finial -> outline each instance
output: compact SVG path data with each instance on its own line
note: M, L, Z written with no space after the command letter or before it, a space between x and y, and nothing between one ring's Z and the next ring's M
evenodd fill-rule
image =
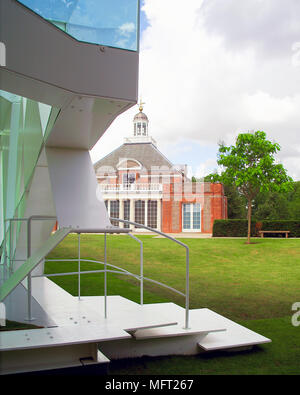
M143 110L143 105L146 103L142 102L142 99L140 99L140 100L139 107L139 111L142 112Z

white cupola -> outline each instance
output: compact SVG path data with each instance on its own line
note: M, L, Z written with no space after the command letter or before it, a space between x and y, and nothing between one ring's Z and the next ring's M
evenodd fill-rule
M149 121L147 116L143 111L143 107L144 103L140 100L139 107L139 112L134 116L133 121L133 129L132 136L124 139L124 143L151 143L155 146L157 146L157 144L155 140L148 134L148 129Z
M145 103L140 102L139 107L139 113L138 113L134 116L133 123L134 128L133 132L133 136L135 137L140 136L148 136L148 122L149 124L148 118L145 113L141 112L143 111L143 104Z

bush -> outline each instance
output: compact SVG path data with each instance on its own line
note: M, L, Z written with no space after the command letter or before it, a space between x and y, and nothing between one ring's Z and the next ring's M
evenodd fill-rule
M247 236L248 228L248 221L245 219L228 219L224 220L216 220L214 221L213 230L213 237L245 237ZM256 235L255 228L255 222L251 224L251 235L254 236Z
M228 219L226 220L215 220L213 227L213 237L247 237L248 223L247 219ZM259 236L259 230L275 230L290 231L289 237L300 237L300 221L292 220L266 220L258 222L252 221L251 226L251 236Z
M298 220L264 220L263 222L262 220L263 227L262 225L262 230L277 230L290 231L289 236L290 237L300 237L300 221Z

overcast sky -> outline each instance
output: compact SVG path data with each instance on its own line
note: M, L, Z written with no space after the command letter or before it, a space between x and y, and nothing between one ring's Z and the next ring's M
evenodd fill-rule
M300 0L146 0L142 3L140 57L139 95L145 103L144 110L149 119L149 133L157 140L159 149L175 164L184 163L190 167L190 174L201 177L216 169L218 142L223 141L227 144L232 144L239 133L254 130L265 130L267 138L280 144L281 150L277 157L295 180L300 180ZM94 162L122 144L123 138L132 134L132 118L139 111L137 105L117 118L91 153Z

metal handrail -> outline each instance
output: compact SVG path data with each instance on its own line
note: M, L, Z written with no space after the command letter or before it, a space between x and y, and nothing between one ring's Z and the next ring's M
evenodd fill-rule
M187 245L180 241L162 232L142 224L137 223L132 221L121 219L110 217L111 222L112 221L116 221L124 223L133 225L138 228L143 228L160 235L182 246L186 249L186 275L185 294L181 294L185 296L185 329L189 329L189 248ZM173 291L179 292L177 290L173 289ZM166 286L165 285L160 283L160 285ZM152 280L150 280L154 282L156 281ZM172 289L171 287L168 288Z
M107 263L106 233L103 232L105 236L104 255L104 262L81 259L80 254L80 231L78 234L78 259L68 259L50 260L53 261L78 261L78 272L67 273L45 274L32 276L30 272L28 275L28 320L33 320L31 313L31 277L46 277L78 274L78 296L80 300L80 274L95 273L101 272L104 273L104 304L105 318L107 318L107 272L129 275L134 277L140 281L140 301L143 305L143 281L146 280L162 286L171 290L185 297L185 329L189 329L189 247L180 241L162 232L142 224L122 219L110 217L110 220L125 223L139 228L143 228L160 235L180 245L186 249L186 271L185 294L167 285L155 280L143 276L143 242L128 232L128 234L131 238L140 243L140 275L136 275L128 271L116 266ZM53 216L45 216L35 215L28 218L8 219L10 221L27 221L27 257L29 258L31 254L31 220L44 220L57 219ZM80 266L81 261L93 262L103 264L104 266L104 270L88 271L81 271ZM108 271L107 266L113 267L122 271L109 270Z

